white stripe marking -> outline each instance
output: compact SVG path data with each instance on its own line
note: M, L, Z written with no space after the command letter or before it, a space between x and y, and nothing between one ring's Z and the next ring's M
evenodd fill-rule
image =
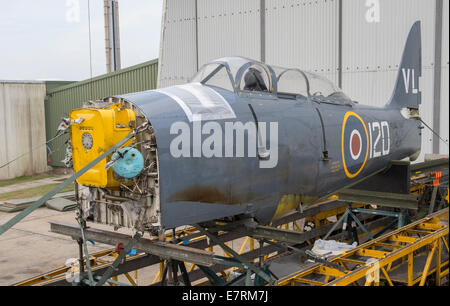
M237 118L229 103L225 99L225 98L213 89L207 86L205 86L199 83L190 83L192 84L181 85L165 89L154 90L166 95L176 101L185 112L190 122L202 120L217 120L232 119ZM183 91L184 91L192 96L183 95ZM172 89L179 89L176 93Z
M158 90L153 90L155 91L163 94L168 96L177 102L179 105L184 111L190 122L194 121L193 120L193 115L190 109L184 102L184 101L177 96L163 89L156 89Z
M187 91L196 97L202 105L206 108L213 108L215 105L214 101L212 100L210 96L208 96L202 86L197 83L193 83L193 84L180 85L178 87Z

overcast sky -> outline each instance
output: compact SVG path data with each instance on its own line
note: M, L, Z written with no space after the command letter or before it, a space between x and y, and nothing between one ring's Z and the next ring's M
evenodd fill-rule
M90 74L89 61L88 0L0 0L0 80L83 80L89 78ZM122 69L158 57L159 52L162 6L162 0L119 0L119 11ZM93 75L100 75L106 73L103 0L90 0L91 16Z

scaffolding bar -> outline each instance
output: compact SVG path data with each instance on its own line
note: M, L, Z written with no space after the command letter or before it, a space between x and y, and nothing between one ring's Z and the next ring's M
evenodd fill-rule
M142 238L135 245L136 249L164 258L174 259L180 261L185 261L209 267L214 264L214 258L211 252L185 246L181 246L169 243L157 241L153 241ZM117 243L121 243L125 244L133 238L130 236L118 233L89 228L85 230L86 239L110 245L116 245ZM76 239L80 238L80 230L79 226L65 224L54 222L50 222L51 232L60 234L70 236Z

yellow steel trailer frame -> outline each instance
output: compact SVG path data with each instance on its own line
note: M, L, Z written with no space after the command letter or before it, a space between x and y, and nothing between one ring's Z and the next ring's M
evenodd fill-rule
M379 285L382 281L392 286L399 283L410 286L418 284L423 286L428 276L436 274L436 285L440 285L441 279L449 273L448 257L442 262L443 252L449 252L448 243L448 208L428 217L366 243L329 261L342 267L341 271L326 265L317 264L307 269L298 271L278 280L274 285L280 286L293 285L312 285L316 286L333 285L341 286L352 285ZM15 286L38 286L47 285L67 277L68 273L76 272L73 267L63 267L17 284ZM93 272L109 266L118 255L115 248L89 255ZM138 286L138 270L123 274L130 285ZM254 239L246 236L242 244L237 245L240 255L249 242L251 251L255 249ZM177 236L195 233L195 228L188 228L176 232ZM162 264L154 277L152 284L161 281L162 269ZM419 272L417 266L421 264L416 259L426 257L425 265ZM407 273L397 278L393 275L406 266ZM331 213L340 214L342 209L335 209L326 213L322 217L329 217ZM146 255L138 254L136 255L127 255L127 260L133 260ZM188 272L193 271L196 265L185 263ZM231 268L223 271L221 275L226 278L229 272L237 268ZM118 276L114 276L108 284L114 286L114 281L118 281ZM210 281L200 281L195 285L205 285ZM205 238L200 236L194 239L196 240ZM265 260L275 258L266 256ZM170 234L166 239L171 239ZM322 277L319 281L317 276Z
M78 272L78 266L64 266L21 282L15 284L15 286L44 286L65 279L69 274ZM118 251L115 248L93 253L89 255L91 268L93 272L110 266L112 262L118 255ZM305 222L312 222L317 227L331 223L327 218L335 216L338 218L345 212L346 207L340 207L338 208L330 209L310 217L305 218ZM246 247L251 251L256 250L255 239L249 236L245 236L242 243L238 243L226 242L225 244L231 247L235 247L236 252L241 255ZM283 228L299 232L303 231L296 220L282 225L277 226L277 228ZM123 274L132 286L138 285L138 269L132 272ZM188 227L175 232L176 237L188 236L197 232L197 229L193 227ZM151 284L155 284L162 280L163 262L161 262ZM229 272L239 270L238 268L230 268L225 270L220 274L228 280ZM145 254L138 254L134 255L127 255L126 260L133 260L145 256ZM192 272L196 268L195 264L185 263L188 272ZM190 243L207 238L203 235L190 240ZM165 241L171 241L173 234L169 233L165 237ZM209 280L197 282L196 285L204 285L209 283ZM369 207L366 205L357 205L353 207ZM229 253L225 252L225 257L232 257ZM264 260L270 259L269 255L265 255ZM114 276L111 280L117 281L118 277ZM314 241L306 241L310 245ZM209 247L209 251L213 251L213 247ZM153 238L154 241L158 241L158 238ZM113 282L108 284L114 286ZM329 198L334 199L335 197Z
M448 253L448 208L442 211L371 241L338 257L329 260L343 267L340 271L329 266L317 264L307 269L295 272L277 281L274 285L282 286L291 285L334 285L343 286L351 284L366 285L379 285L381 281L391 285L399 283L411 286L417 284L423 285L428 276L436 274L436 285L440 285L441 278L448 275L448 255L446 260L441 262L443 250ZM72 266L60 268L25 281L15 284L15 286L37 286L48 285L65 279L69 273L77 272L77 267ZM109 249L89 255L92 272L109 267L118 255L117 249ZM305 218L305 222L312 222L317 227L333 223L328 219L333 216L338 219L345 212L346 206L327 210L310 217ZM255 238L243 236L243 243L235 243L237 253L242 254L247 245L251 251L255 250ZM122 274L132 286L138 285L138 270ZM294 231L302 231L297 220L276 227ZM198 232L196 228L190 227L175 232L176 237L188 236ZM152 284L156 283L161 281L163 266L161 261L159 270L155 273ZM419 264L414 265L418 258L422 258L426 256L425 264L421 271L417 271ZM135 255L127 255L125 259L131 261L145 256L145 253ZM237 270L241 268L228 268L220 273L227 280L231 270ZM187 271L191 272L196 268L195 264L185 263ZM108 282L110 286L115 286L119 276L114 276ZM406 268L407 273L403 273L403 278L397 278L393 275ZM411 188L413 192L421 193L422 184ZM273 259L278 256L264 255L264 261ZM206 285L210 280L196 282L195 285ZM205 236L198 236L189 242L205 239ZM369 207L371 205L353 204L353 207ZM313 274L322 276L321 280L313 279ZM173 238L169 233L164 240L169 241ZM227 246L233 246L230 240ZM230 257L231 255L225 252L225 256ZM364 283L360 284L361 279L365 279ZM306 243L312 244L313 240ZM158 241L158 237L152 240ZM448 204L448 193L446 200Z
M376 286L380 285L380 281L384 281L390 286L394 286L394 283L400 283L410 286L418 284L424 286L428 276L435 274L436 285L440 285L441 279L449 274L448 245L448 236L449 232L448 223L449 209L447 208L428 217L366 243L329 261L342 267L342 271L319 263L302 271L298 271L275 282L280 286L305 284L319 286L340 286L355 285ZM426 257L425 265L419 272L415 262L419 256ZM447 259L443 261L443 251L447 251ZM394 273L399 272L403 268L407 273ZM317 276L322 276L320 281L317 280ZM398 278L394 278L391 274L396 274ZM431 266L434 260L434 267Z

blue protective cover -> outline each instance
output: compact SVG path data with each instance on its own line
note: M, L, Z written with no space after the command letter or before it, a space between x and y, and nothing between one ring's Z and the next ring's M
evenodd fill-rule
M143 169L144 165L144 160L142 155L137 149L133 148L126 147L119 150L118 152L114 153L112 159L118 159L113 166L114 172L120 176L128 179L133 178L140 174ZM120 158L121 154L124 157Z

